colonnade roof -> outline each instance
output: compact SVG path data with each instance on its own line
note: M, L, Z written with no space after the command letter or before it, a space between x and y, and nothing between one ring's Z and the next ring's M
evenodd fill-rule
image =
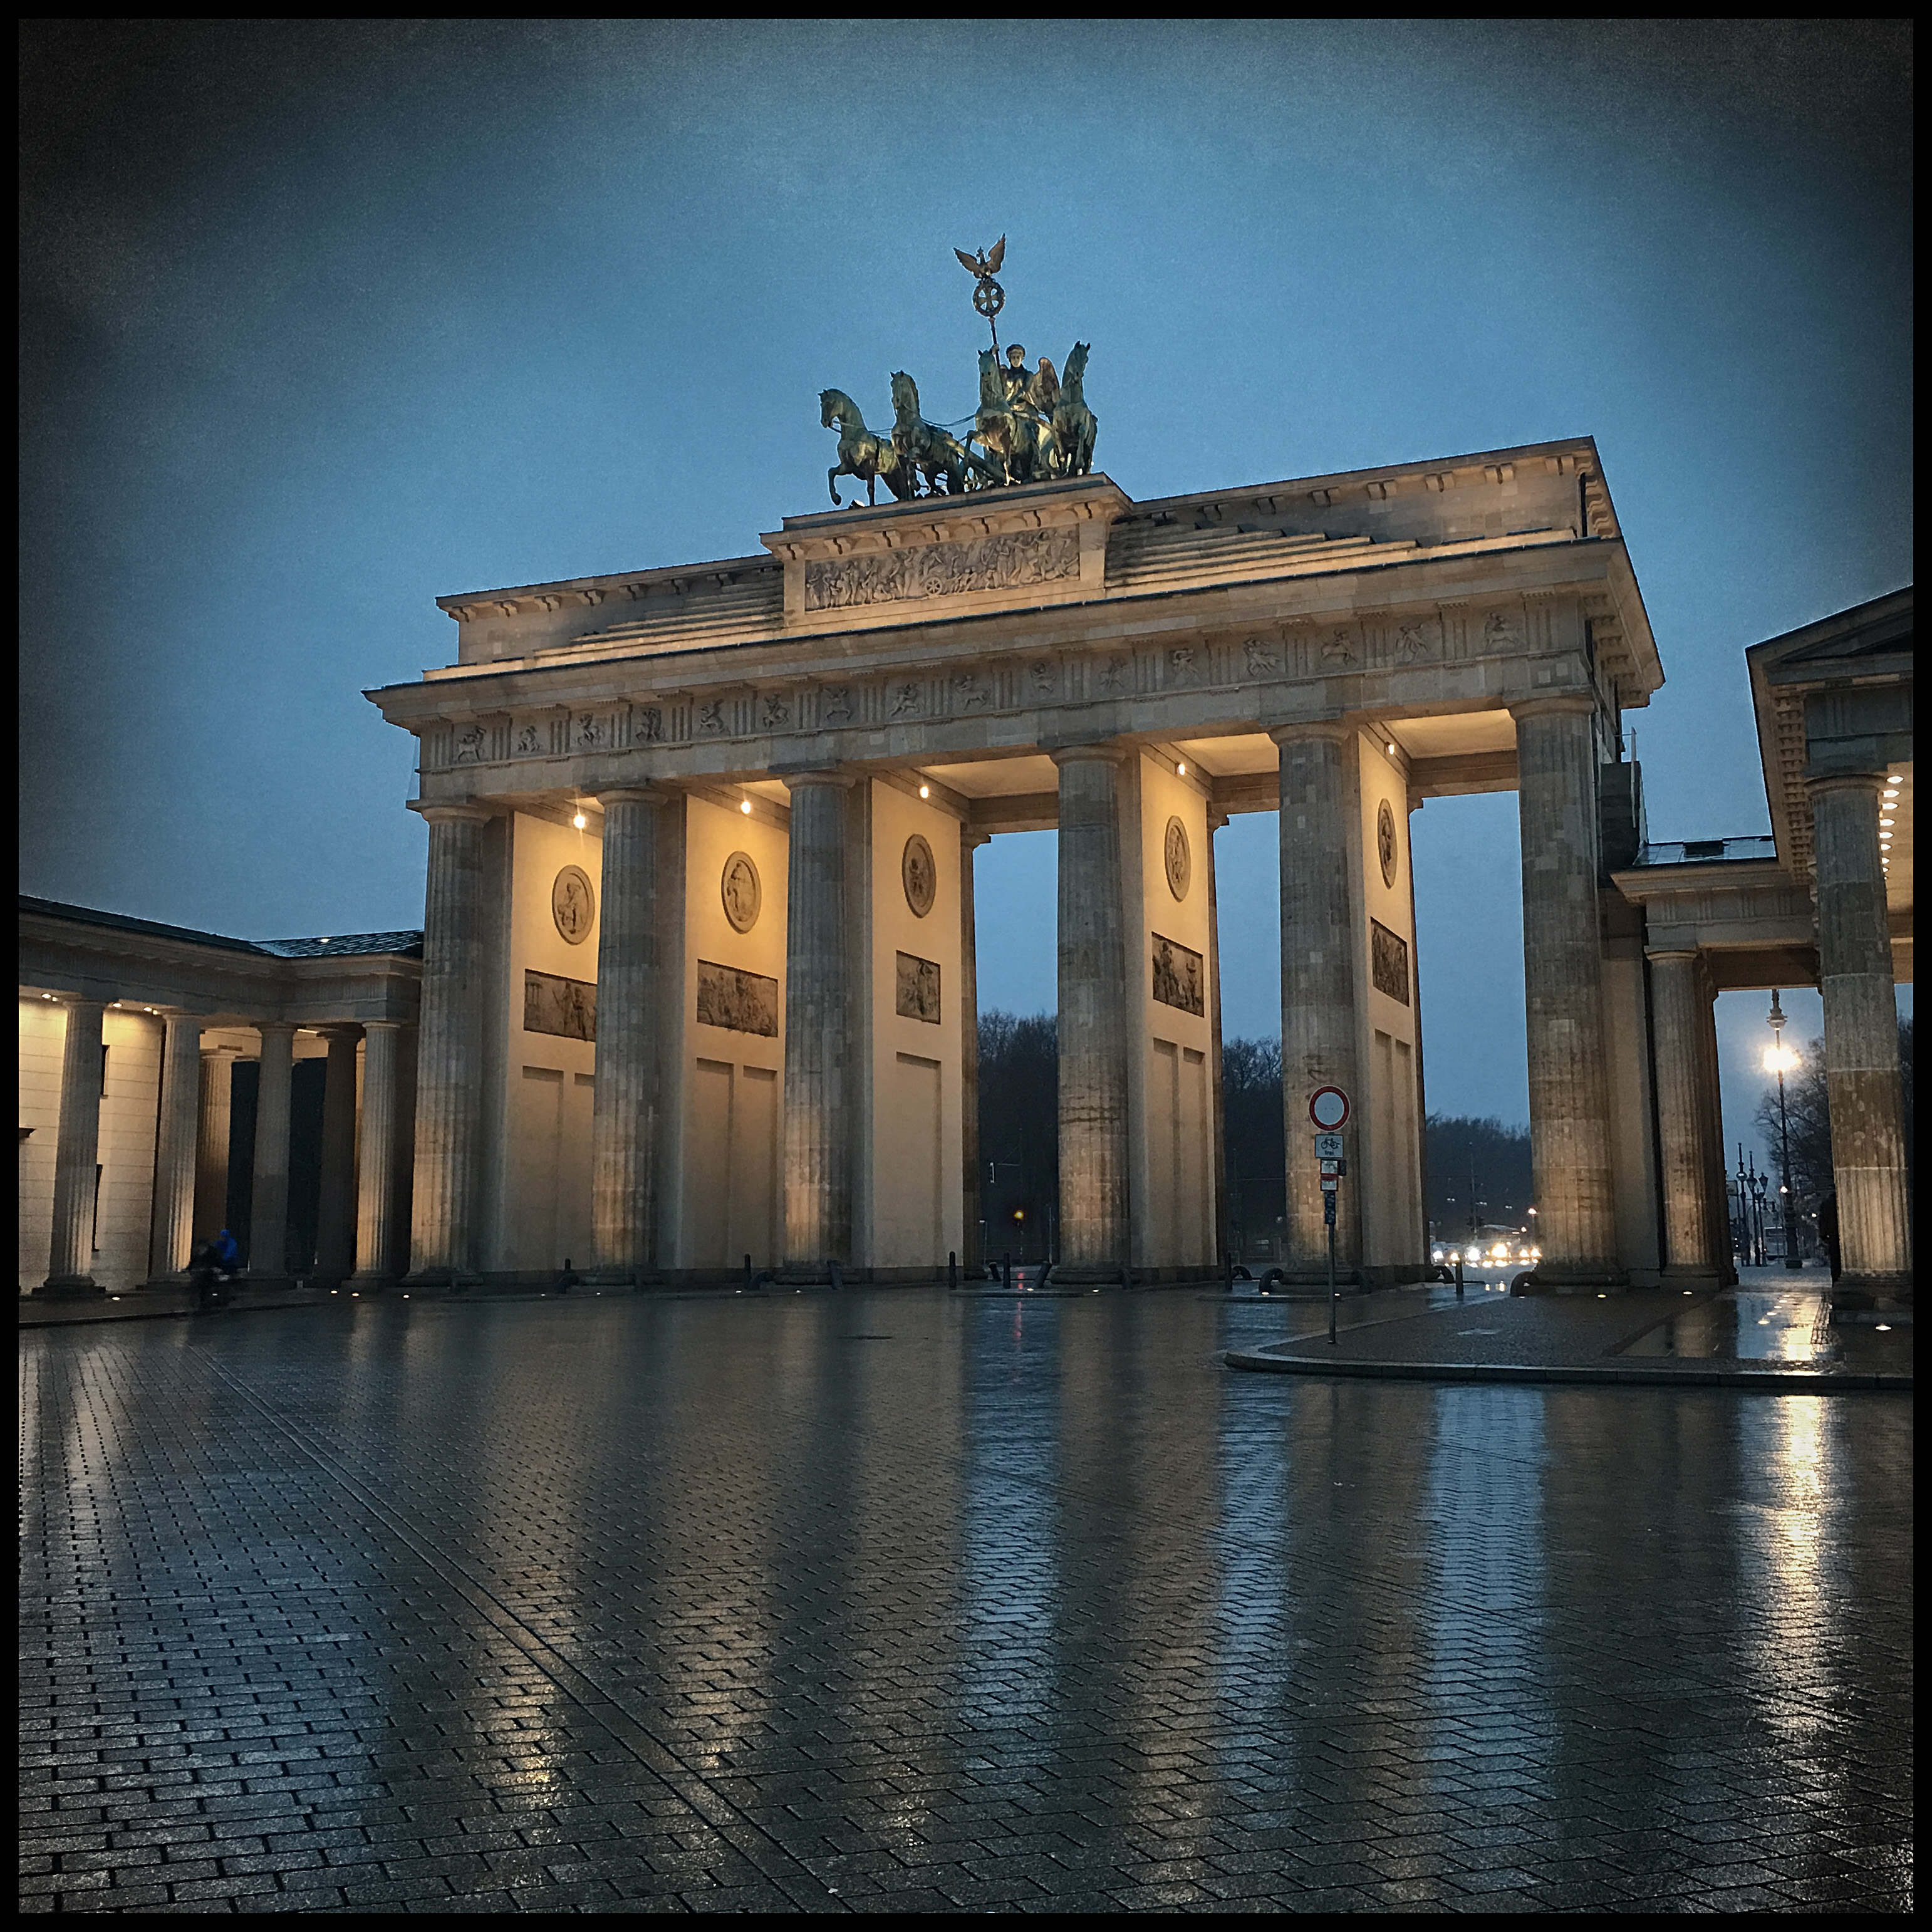
M20 988L22 995L96 1000L199 1018L206 1025L282 1022L300 1026L415 1021L422 972L422 933L414 930L253 941L22 895L20 898Z

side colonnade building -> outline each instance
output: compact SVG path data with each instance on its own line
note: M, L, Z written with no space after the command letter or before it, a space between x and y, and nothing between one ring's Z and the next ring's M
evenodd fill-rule
M238 940L25 896L20 900L20 1286L22 1292L91 1292L184 1282L194 1246L230 1226L253 1277L374 1284L394 1280L405 1266L422 934L412 932L267 941ZM320 1062L319 1142L308 1162L292 1157L297 1068ZM290 1195L291 1177L316 1176L313 1242L298 1240Z

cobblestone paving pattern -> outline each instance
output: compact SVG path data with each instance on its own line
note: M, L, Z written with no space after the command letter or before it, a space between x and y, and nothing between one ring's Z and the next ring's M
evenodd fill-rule
M1357 1907L1911 1907L1910 1399L1331 1382L1227 1372L1216 1352L1282 1335L1286 1311L1179 1291L1024 1303L910 1291L791 1297L342 1304L277 1314L23 1334L22 1905L31 1910Z

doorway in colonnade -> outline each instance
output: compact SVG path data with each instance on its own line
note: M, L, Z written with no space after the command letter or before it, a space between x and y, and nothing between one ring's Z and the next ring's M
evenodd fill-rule
M1051 830L998 834L974 853L977 1003L979 1011L979 1168L982 1254L992 1264L1009 1255L1024 1265L1038 1266L1052 1257L1058 1204L1057 1010L1058 835Z

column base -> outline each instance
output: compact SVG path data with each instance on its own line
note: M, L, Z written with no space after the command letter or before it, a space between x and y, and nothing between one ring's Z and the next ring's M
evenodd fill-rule
M1667 1266L1659 1273L1656 1286L1660 1288L1712 1292L1735 1282L1735 1276L1727 1280L1724 1276L1711 1268Z
M105 1295L107 1290L90 1275L50 1276L35 1293L50 1296L67 1296L82 1298Z
M1847 1274L1832 1285L1828 1297L1835 1316L1840 1310L1847 1313L1909 1312L1913 1306L1913 1278L1910 1274L1870 1274L1855 1275Z
M1052 1284L1059 1286L1132 1286L1133 1274L1126 1262L1100 1261L1095 1262L1062 1262L1052 1264L1049 1272Z
M1626 1290L1629 1285L1628 1273L1612 1262L1565 1264L1541 1262L1512 1280L1510 1292L1513 1295L1588 1294L1598 1294ZM1711 1288L1716 1286L1714 1274L1706 1277Z

